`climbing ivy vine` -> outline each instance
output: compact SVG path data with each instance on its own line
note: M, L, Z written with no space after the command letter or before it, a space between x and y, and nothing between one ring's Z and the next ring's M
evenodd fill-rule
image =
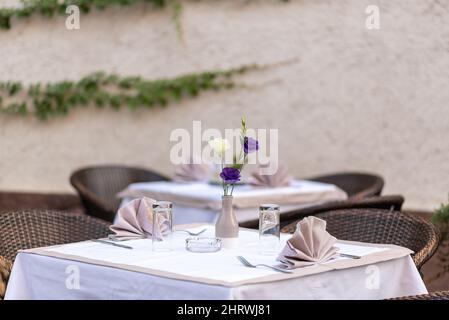
M88 13L94 9L103 10L108 7L119 6L125 6L132 5L139 2L149 3L155 8L162 8L172 4L175 11L179 12L181 7L179 0L22 0L22 6L11 8L0 8L0 28L6 29L10 29L12 24L12 19L21 19L28 18L35 14L40 14L47 17L51 17L58 14L61 15L66 15L66 8L70 5L77 5L82 13Z
M251 65L225 71L212 71L186 75L171 79L153 80L147 80L140 77L121 77L117 75L98 72L87 76L78 81L63 81L45 84L37 83L26 86L19 82L0 82L0 113L25 116L31 114L41 120L46 120L53 117L65 115L77 107L94 105L100 108L109 107L116 110L126 107L132 110L140 108L153 108L159 106L165 106L171 102L180 100L184 98L196 96L202 92L207 91L233 88L236 84L232 77L259 67L255 65Z
M109 7L118 6L129 6L140 2L151 4L153 8L162 8L170 6L172 7L173 12L172 16L177 28L178 33L180 33L181 25L181 19L182 7L181 0L21 0L22 6L11 8L0 8L0 28L5 29L10 29L12 25L12 20L17 19L24 19L36 14L40 14L47 17L51 17L58 14L61 15L66 15L66 8L71 5L77 5L82 13L88 13L94 9L103 10ZM277 0L283 2L287 2L290 0Z

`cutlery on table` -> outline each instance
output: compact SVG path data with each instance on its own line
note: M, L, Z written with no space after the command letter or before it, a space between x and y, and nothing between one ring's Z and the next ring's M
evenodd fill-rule
M122 238L118 237L114 234L109 234L108 236L108 240L118 242L133 240L145 239L149 238L145 236L139 236L127 238L127 237Z
M92 239L91 241L99 243L106 244L110 245L127 249L133 249L133 247L125 245L112 242L106 241L107 240L97 239Z
M109 236L108 234L108 240L116 242L128 241L129 240L147 239L149 237L145 236L138 236L131 238L127 238L121 239L114 234L110 234ZM206 228L205 228L198 232L192 232L188 230L183 229L177 230L173 230L176 232L184 232L191 236L198 236L203 233L208 229Z
M284 273L292 273L293 271L286 269L285 269L278 267L265 264L253 264L251 263L246 259L242 256L237 256L237 259L244 265L248 267L254 268L259 267L265 267L270 268L276 271Z
M343 253L339 253L339 256L342 257L354 259L361 259L362 257L360 256L348 254Z
M178 230L175 230L175 232L185 232L191 236L197 236L203 233L208 229L205 228L200 231L195 233L196 232L192 232L187 230L182 229Z

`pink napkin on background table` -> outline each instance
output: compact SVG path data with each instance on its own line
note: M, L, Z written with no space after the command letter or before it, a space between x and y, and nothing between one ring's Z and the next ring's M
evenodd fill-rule
M115 237L122 240L146 238L151 238L153 231L153 209L152 207L156 200L150 198L143 197L131 201L118 210L115 222L109 229L115 233ZM164 221L158 221L157 236L160 239L167 230L167 227L164 223Z
M278 260L285 263L291 269L303 267L325 262L338 256L338 249L335 245L337 239L331 235L326 230L326 221L313 216L305 218L298 223L296 230L291 238L287 242L284 248L278 258Z
M271 175L262 175L263 166L261 166L251 173L251 175L248 180L249 184L256 187L265 187L272 188L289 186L291 182L291 177L288 173L286 167L281 165L275 173Z
M178 182L207 182L213 177L214 173L214 168L212 164L202 163L198 164L194 163L190 163L186 164L182 164L177 166L173 179L173 181Z

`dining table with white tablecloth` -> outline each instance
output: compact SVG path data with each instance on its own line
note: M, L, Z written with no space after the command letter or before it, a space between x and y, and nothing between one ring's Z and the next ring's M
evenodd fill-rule
M175 232L173 236L173 251L156 252L152 250L151 239L130 240L125 242L131 249L123 248L92 241L88 241L20 251L15 260L6 293L6 299L185 299L193 300L212 299L380 299L428 293L424 283L410 256L412 252L408 249L394 245L374 244L338 240L336 244L340 252L361 257L354 259L338 256L324 263L319 263L296 269L287 274L268 268L249 268L238 261L237 256L243 256L254 264L262 263L272 265L278 263L276 254L269 255L259 252L258 231L240 228L239 247L232 249L224 249L211 253L197 253L186 250L185 246L187 235L183 232ZM192 232L206 229L202 237L214 237L213 225L191 225L182 227ZM280 249L292 235L281 233Z
M223 190L221 185L202 182L179 183L168 181L160 181L156 182L145 182L132 184L118 195L122 198L121 207L133 199L144 196L160 200L173 201L173 224L202 223L215 223L220 212ZM266 188L256 187L246 184L235 184L233 195L233 201L234 209L238 223L258 219L259 215L259 204L274 203L279 204L283 212L305 208L331 201L342 201L347 199L347 194L335 185L303 180L292 180L289 186L285 186L274 188Z

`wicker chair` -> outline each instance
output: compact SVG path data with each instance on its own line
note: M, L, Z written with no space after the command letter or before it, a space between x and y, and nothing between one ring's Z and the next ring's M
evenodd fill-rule
M127 187L131 183L168 180L169 179L159 174L145 169L117 166L100 166L96 167L91 167L78 170L71 175L70 180L71 184L77 191L80 197L85 210L86 214L108 221L112 223L121 200L116 197L116 194Z
M0 257L0 299L1 301L4 297L6 291L6 287L10 274L12 266L12 262L8 260L1 256Z
M108 236L110 223L79 213L75 214L71 213L56 211L22 211L4 213L0 215L0 254L12 261L14 260L18 250L53 245L80 241Z
M301 209L281 213L280 218L281 228L306 216L314 215L325 212L330 211L346 209L361 209L365 208L382 209L393 211L400 211L405 198L400 195L392 195L388 196L383 196L360 199L352 199L344 201L333 201ZM258 219L248 221L240 224L241 227L252 228L258 228Z
M449 300L449 291L441 291L439 292L434 292L427 294L412 296L399 297L390 299L387 300Z
M2 299L10 271L11 266L16 256L18 250L68 243L103 237L109 235L109 223L85 215L80 213L74 214L65 212L53 211L23 211L19 212L9 212L0 214L0 300Z
M51 193L17 192L2 192L0 194L0 212L6 212L24 210L48 210L67 211L72 212L77 211L81 211L81 205L79 197L75 194Z
M337 186L341 189L345 191L350 199L360 199L380 195L382 191L384 184L383 178L377 175L365 173L346 172L344 173L339 173L309 178L307 180L326 183L332 184Z
M317 217L327 221L327 230L338 239L373 243L394 244L408 248L414 251L412 257L416 266L419 270L426 261L430 259L435 252L439 244L439 232L435 226L421 218L400 212L391 212L386 210L374 209L351 209L349 210L339 210L318 214ZM285 232L294 233L297 221L281 229Z

